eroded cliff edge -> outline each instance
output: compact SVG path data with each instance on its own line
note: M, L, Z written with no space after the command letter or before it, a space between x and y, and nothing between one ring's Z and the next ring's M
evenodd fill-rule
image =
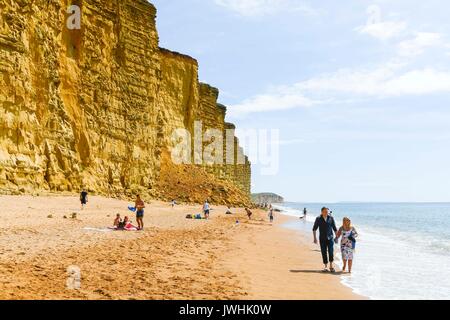
M221 130L234 129L232 124L225 123L226 108L217 103L219 90L198 81L198 62L192 58L159 47L156 26L156 8L145 0L0 0L0 193L32 193L42 191L77 191L83 186L93 192L112 196L140 192L161 199L176 198L183 201L198 202L210 197L216 203L240 204L249 202L251 169L247 158L243 164L226 164L176 165L171 161L172 133L175 129L184 128L193 133L195 121L201 121L204 129L212 128ZM66 27L68 5L78 5L81 9L81 29L70 30ZM235 137L234 159L243 155Z

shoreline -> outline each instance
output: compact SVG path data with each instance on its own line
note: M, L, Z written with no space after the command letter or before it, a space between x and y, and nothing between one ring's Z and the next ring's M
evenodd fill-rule
M276 300L331 299L362 299L339 281L339 276L318 273L315 269L320 270L320 253L313 252L298 232L282 227L290 219L284 215L276 214L274 227L268 223L266 213L261 210L254 210L254 219L249 222L242 208L232 208L236 215L226 216L224 206L213 206L212 220L187 220L185 215L199 213L201 205L180 205L173 208L167 203L154 201L147 205L145 217L146 227L143 232L108 232L107 227L111 225L116 213L129 216L135 221L134 215L127 210L128 201L92 196L87 208L81 212L77 196L0 196L0 253L2 257L0 268L0 299L89 300L145 299L158 300L239 300L272 299ZM69 269L74 267L79 268L81 288L74 290L67 287ZM71 213L77 213L76 219L71 218Z
M299 234L305 241L304 245L309 247L313 250L319 253L316 258L320 262L317 264L322 265L321 263L320 250L318 246L313 244L311 238L312 240L312 231L310 235L304 231L299 229L295 229L295 230L291 227L286 226L288 223L297 222L299 220L297 216L286 214L280 213L289 219L289 221L280 227L291 229L295 232ZM351 286L344 283L345 277L352 276L346 273L344 274L339 274L339 280L340 284L346 288L350 289L353 295L357 295L358 299L370 300L370 297L365 296L358 293ZM339 263L335 260L335 264ZM335 254L337 249L335 247Z
M248 299L253 300L365 300L369 298L354 293L352 289L342 283L340 272L333 274L324 274L321 270L322 265L320 251L313 244L309 244L307 236L300 231L287 228L286 224L298 221L294 217L278 213L275 218L275 222L272 227L266 222L259 222L260 225L250 222L248 228L262 228L257 232L250 232L242 233L235 241L241 245L241 251L231 259L229 265L237 272L243 274L246 284L249 289ZM259 212L260 216L265 213Z

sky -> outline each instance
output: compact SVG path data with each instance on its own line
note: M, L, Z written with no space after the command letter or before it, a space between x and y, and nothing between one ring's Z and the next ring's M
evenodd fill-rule
M256 130L261 138L265 129L275 137L279 133L279 141L270 143L269 150L279 150L278 170L264 170L268 165L261 153L253 157L252 192L276 192L290 201L311 202L367 201L406 202L449 202L450 198L450 27L448 21L450 3L439 0L349 0L345 1L325 0L306 1L298 0L150 0L158 9L157 23L160 39L160 46L193 56L200 62L199 79L221 89L219 101L228 107L227 120L236 124L239 129Z

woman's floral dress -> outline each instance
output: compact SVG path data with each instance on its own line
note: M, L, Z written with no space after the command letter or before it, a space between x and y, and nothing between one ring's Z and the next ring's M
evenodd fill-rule
M342 238L341 241L341 247L342 259L348 261L353 259L355 248L355 244L348 238L351 236L355 239L358 235L356 229L352 227L351 229L347 231L342 227L340 228Z

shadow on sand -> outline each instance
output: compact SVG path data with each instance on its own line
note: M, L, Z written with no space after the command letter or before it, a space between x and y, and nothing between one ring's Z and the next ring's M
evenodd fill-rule
M335 276L339 276L345 274L345 273L341 271L337 271L333 273L329 272L324 272L320 270L290 270L291 273L296 273L317 274L331 275Z

